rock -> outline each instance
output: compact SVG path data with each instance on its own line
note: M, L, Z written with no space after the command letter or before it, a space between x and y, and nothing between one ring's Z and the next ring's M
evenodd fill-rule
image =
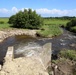
M38 30L25 30L19 29L16 29L12 30L0 31L0 40L3 40L1 41L0 42L1 42L6 38L10 37L11 36L20 35L24 35L22 34L27 35L34 37L36 36L36 31Z
M74 47L76 46L76 44L72 44L69 46Z
M1 71L2 67L0 64L0 69Z

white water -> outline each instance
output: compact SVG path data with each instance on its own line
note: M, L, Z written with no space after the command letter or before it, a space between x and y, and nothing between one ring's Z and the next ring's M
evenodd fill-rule
M41 48L41 46L34 42L29 42L29 43L24 45L20 44L19 45L18 49L15 50L15 54L23 54L25 56L29 56L27 57L34 55L38 54L37 53Z

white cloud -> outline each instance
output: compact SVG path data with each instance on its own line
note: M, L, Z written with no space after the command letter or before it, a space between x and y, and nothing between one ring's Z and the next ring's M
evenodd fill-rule
M9 11L9 10L5 8L1 8L3 9L0 9L0 13L8 13Z
M20 11L15 7L12 8L12 12L18 13L16 12Z
M52 14L63 15L67 15L69 13L68 10L62 10L54 9L50 10L46 8L42 8L44 9L36 9L37 12L43 14Z
M40 9L36 9L36 11L37 13L42 15L43 16L75 16L76 14L76 9L68 10L67 10L53 9L41 8ZM10 10L5 8L1 8L0 10L0 14L3 14L9 16L10 16L16 13L21 10L24 11L24 9L27 9L28 11L28 8L23 8L19 9L15 7L12 7ZM2 15L0 15L1 18ZM34 10L33 8L32 10Z

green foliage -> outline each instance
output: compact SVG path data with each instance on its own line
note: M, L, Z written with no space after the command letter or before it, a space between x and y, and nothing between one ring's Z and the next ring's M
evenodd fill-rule
M11 24L13 24L15 20L15 15L12 15L9 19L8 23Z
M66 28L71 31L76 32L76 19L75 19L71 20L71 21L67 23Z
M76 32L76 26L72 27L71 26L71 31L74 32Z
M0 24L4 24L4 21L0 21Z
M76 61L76 51L74 50L65 50L63 51L64 50L60 51L59 56L62 57L70 59Z
M26 10L26 9L22 12L23 11L19 11L16 15L11 16L9 19L9 23L13 24L14 27L21 28L26 28L35 29L39 29L43 23L43 21L40 15L39 15L34 11L33 11L30 9Z

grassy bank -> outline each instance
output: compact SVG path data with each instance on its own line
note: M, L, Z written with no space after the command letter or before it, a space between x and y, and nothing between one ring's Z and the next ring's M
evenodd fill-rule
M44 19L44 24L39 32L36 33L40 36L46 37L50 37L57 36L63 33L63 32L60 28L61 25L66 26L66 23L70 20L65 20L53 19Z
M76 26L72 27L71 26L71 31L76 33Z
M44 25L40 31L36 33L40 36L45 37L50 37L57 36L61 34L62 34L63 31L61 30L59 26L55 25Z
M61 50L58 55L58 58L54 60L53 58L52 60L52 64L54 64L58 65L59 72L58 70L59 74L60 72L64 74L62 75L66 75L65 74L67 71L67 75L76 75L76 63L75 65L76 61L76 51L74 50ZM61 75L60 73L59 75Z

